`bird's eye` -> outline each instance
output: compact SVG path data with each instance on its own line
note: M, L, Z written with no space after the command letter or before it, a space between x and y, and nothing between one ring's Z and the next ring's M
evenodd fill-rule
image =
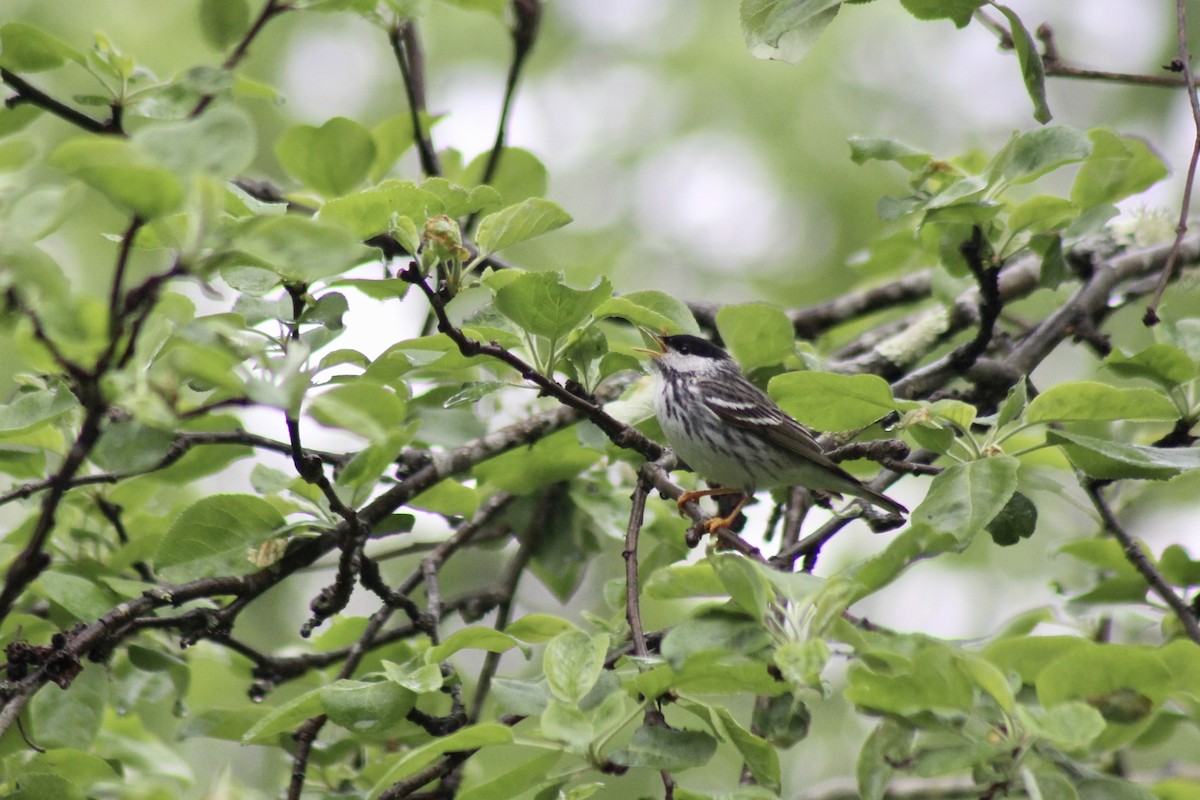
M689 344L683 343L678 347L678 351L683 355L691 355L691 348Z

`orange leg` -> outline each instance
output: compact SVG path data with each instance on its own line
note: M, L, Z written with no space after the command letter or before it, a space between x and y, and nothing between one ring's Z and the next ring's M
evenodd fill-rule
M697 491L684 492L677 500L677 507L680 514L684 515L684 506L688 503L703 497L736 494L743 494L739 490L728 488L716 488ZM732 512L727 517L718 517L710 519L706 524L707 531L711 534L721 527L728 527L733 521L741 510L751 499L751 495L744 495Z

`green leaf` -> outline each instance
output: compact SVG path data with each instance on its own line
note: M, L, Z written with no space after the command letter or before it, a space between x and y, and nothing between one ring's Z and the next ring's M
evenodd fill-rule
M473 471L476 477L487 484L514 494L527 495L542 487L572 478L599 461L602 455L599 451L580 445L575 429L567 429L539 440L531 446L511 451L476 466Z
M81 788L90 788L94 783L119 781L121 777L110 762L94 754L67 748L49 750L34 754L23 767L24 773L53 773L64 777L75 786ZM59 795L52 795L57 800Z
M700 330L690 310L685 303L667 293L656 290L642 290L606 299L594 312L596 319L614 317L624 319L635 325L660 333L671 334L684 333L698 335Z
M250 10L246 0L201 0L199 11L200 30L206 42L215 50L223 50L238 41L250 26Z
M385 175L395 163L415 142L414 131L411 114L407 111L389 117L372 128L371 133L376 149L376 157L369 176L372 181L377 181ZM426 133L440 120L441 116L431 116L424 112L420 113L420 124Z
M39 151L36 145L27 139L19 138L0 143L0 174L4 173L17 172L30 163L38 155Z
M1024 685L1033 685L1041 673L1047 666L1073 650L1090 648L1091 643L1085 639L1069 636L1022 636L999 640L990 644L984 648L983 655L1000 669L1017 674Z
M1059 430L1049 430L1047 434L1047 444L1061 445L1071 463L1088 475L1097 478L1111 480L1126 478L1164 480L1189 470L1200 468L1200 450L1193 448L1158 448L1108 440Z
M1002 428L1010 422L1020 417L1027 404L1027 379L1024 376L1010 389L997 413L996 428Z
M510 800L521 795L524 791L543 784L550 780L551 769L561 756L554 751L535 755L523 761L515 767L507 768L508 762L497 770L490 771L477 779L485 778L482 783L473 783L470 777L465 779L463 788L456 793L457 800Z
M26 771L15 778L14 785L16 791L6 794L6 800L86 800L83 791L62 775L51 773Z
M413 508L441 514L466 516L472 514L479 506L481 499L480 493L475 489L448 478L421 493L409 501L408 505Z
M86 65L86 59L82 53L64 42L36 28L22 23L13 22L0 26L0 66L15 72L39 72L54 69L70 61L82 66Z
M1037 507L1027 496L1019 492L1015 492L1001 511L986 527L996 544L1002 546L1014 545L1021 539L1030 538L1035 530L1038 516Z
M1173 674L1154 652L1140 646L1089 643L1089 646L1073 648L1040 671L1035 682L1039 699L1047 708L1078 699L1100 711L1109 722L1127 723L1146 718L1153 708L1159 707L1173 688ZM1138 709L1131 714L1129 709Z
M109 696L109 680L103 668L89 664L70 683L64 691L54 687L37 692L30 703L31 714L38 744L46 749L63 748L90 751L100 730Z
M1025 421L1032 423L1057 421L1172 420L1178 418L1179 412L1171 401L1159 391L1145 388L1119 388L1096 382L1080 381L1055 385L1033 399L1026 410Z
M1012 688L1005 673L979 655L967 652L959 652L958 657L959 666L975 685L992 697L1000 708L1007 713L1013 713L1016 702Z
M824 640L817 638L807 640L786 642L778 647L772 657L772 661L797 693L807 687L819 687L821 674L830 657L830 651Z
M47 162L97 190L116 206L145 220L151 220L175 211L183 204L184 190L180 179L171 171L154 163L129 142L112 138L92 138L70 140L57 147Z
M406 217L416 222L422 222L432 213L440 213L444 206L441 199L411 182L390 180L368 189L330 200L323 205L317 215L319 220L343 227L350 231L359 239L365 239L389 231L395 217Z
M1010 182L1020 184L1029 182L1064 165L1084 160L1092 153L1092 146L1086 137L1075 129L1064 126L1047 126L1018 135L1014 138L1011 148L1006 148L1007 157L1002 166L1002 176Z
M708 694L722 696L745 694L758 694L766 696L777 696L787 692L790 685L775 678L767 663L759 660L748 660L722 652L719 648L707 653L698 653L689 657L678 671L668 665L662 665L641 674L632 682L635 689L647 697L656 698L670 691L695 695Z
M256 135L254 126L247 114L234 105L221 105L198 117L178 122L169 122L143 127L135 134L134 141L142 150L179 175L185 176L195 172L202 172L221 178L230 178L240 175L253 162L256 152Z
M471 381L463 384L461 390L453 394L443 402L443 408L452 408L457 406L473 404L497 391L512 385L505 381Z
M290 735L301 723L324 712L320 697L322 689L318 688L304 693L278 707L271 709L242 735L242 744L276 744L279 737Z
M863 744L856 765L856 783L861 800L884 800L892 776L896 770L896 766L910 760L915 729L895 718L885 718L874 729Z
M546 168L538 158L527 150L507 146L502 151L498 165L489 184L498 192L504 204L512 205L533 197L545 196L548 186L548 174ZM461 181L468 186L482 183L483 173L490 155L490 150L480 155L465 168Z
M498 311L525 331L552 340L561 339L588 318L612 293L611 283L602 276L591 289L575 289L566 285L562 273L552 272L524 272L495 292L495 306Z
M789 691L774 697L767 697L765 703L756 703L752 718L752 727L761 733L773 746L786 749L792 747L808 736L811 720L811 715L806 704Z
M0 137L9 136L22 130L43 114L41 109L28 103L9 108L0 104Z
M633 767L644 767L660 770L680 771L707 764L715 752L717 743L711 735L697 731L679 730L657 726L643 726L636 731L627 746L613 753L609 759L617 764Z
M394 783L416 772L443 754L449 752L472 751L485 746L512 743L514 736L510 727L497 723L482 723L461 728L453 733L403 753L397 762L387 769L368 794L368 800L375 800Z
M897 401L893 398L889 383L875 375L849 375L812 371L797 371L776 376L768 383L768 392L786 412L802 423L822 431L847 431L869 426L898 408Z
M324 196L335 197L347 194L368 176L376 156L376 147L370 131L357 122L343 117L333 117L318 128L310 125L298 125L285 132L276 142L275 153L282 167L291 175Z
M60 607L75 619L81 622L90 621L102 616L110 610L115 600L113 593L98 583L94 578L53 570L48 570L40 575L34 585L35 593Z
M503 18L506 5L505 0L442 0L449 4L463 9L469 11L481 12L499 18Z
M728 596L728 590L717 576L711 559L693 564L677 564L654 571L643 585L643 589L646 596L659 599L680 599L694 597L705 597Z
M373 442L383 442L402 425L406 416L406 401L389 387L360 378L349 383L336 386L324 391L313 399L308 409L309 415L325 426L354 432Z
M0 438L9 437L29 432L51 422L79 405L73 394L63 386L52 389L38 389L17 393L14 399L0 407Z
M1071 190L1070 198L1076 205L1085 210L1113 203L1143 191L1168 175L1166 167L1146 143L1134 137L1123 137L1103 129L1094 129L1088 135L1094 149L1080 169Z
M479 186L469 189L452 183L445 178L431 177L421 183L420 188L440 200L442 208L441 213L449 217L455 218L497 207L503 204L498 192L490 186Z
M862 709L905 716L914 716L926 713L949 714L969 711L974 705L974 695L971 683L961 669L950 648L931 643L916 652L909 662L886 671L879 671L870 667L863 661L852 662L848 673L849 685L845 692L846 699Z
M1127 355L1116 349L1105 359L1104 367L1124 377L1135 377L1149 379L1168 389L1197 379L1197 366L1190 356L1180 348L1164 343L1156 343L1133 355Z
M544 670L551 692L562 701L569 704L577 704L589 693L599 677L604 665L609 639L605 633L591 636L576 630L568 630L556 636L548 642L544 655Z
M505 627L505 633L521 641L529 643L544 643L562 633L577 629L574 624L563 618L545 614L533 613L512 622Z
M736 605L753 618L765 618L768 611L770 586L760 572L743 557L731 554L724 554L711 557L715 573Z
M1052 115L1047 104L1045 88L1045 72L1043 62L1034 39L1015 12L1006 6L993 2L990 4L1006 16L1010 24L1010 31L1021 68L1026 90L1034 106L1034 119L1044 124L1051 119Z
M177 584L205 577L248 574L255 568L248 557L248 551L270 538L285 524L284 518L272 504L254 495L218 494L203 498L183 511L162 539L153 561L155 568L163 578Z
M421 664L419 660L415 660L405 665L401 665L385 660L381 663L388 679L411 691L419 694L437 691L443 687L445 682L439 663L429 663Z
M348 231L295 215L253 219L235 241L237 249L254 260L254 265L265 266L280 275L285 281L306 284L338 274L372 257L373 251L361 245L357 238Z
M914 172L925 168L932 160L932 155L920 152L904 144L891 139L860 137L853 137L848 140L851 152L851 160L856 164L863 164L871 160L892 161L904 168Z
M958 29L964 28L968 25L977 9L983 4L986 0L901 0L902 6L917 19L922 20L950 19Z
M739 15L744 39L751 54L757 58L769 58L796 64L801 59L837 14L842 0L741 0Z
M541 714L547 706L549 698L544 682L536 683L514 679L496 678L493 682L493 689L499 704L502 708L510 713L526 716L535 716Z
M1106 723L1102 715L1094 708L1082 702L1067 702L1045 709L1023 705L1016 707L1017 716L1027 733L1049 742L1052 746L1068 750L1074 750L1086 747L1103 732Z
M81 186L43 186L30 190L15 201L8 215L9 231L17 232L26 242L36 242L58 229L73 213L83 191ZM12 261L18 257L15 248L6 253L7 267L13 268ZM56 267L44 267L48 278L58 271Z
M90 456L93 463L105 470L116 472L140 472L157 466L173 447L177 437L171 432L148 426L131 419L115 421L106 427L102 437Z
M541 734L551 740L565 744L570 751L583 754L596 737L596 730L591 716L575 705L569 705L552 698L547 704L538 721Z
M489 255L507 247L536 237L561 227L572 221L572 217L558 205L540 198L529 198L517 204L509 206L482 218L477 229L475 239L481 257Z
M1008 225L1012 233L1027 231L1031 233L1040 233L1064 227L1078 216L1079 208L1066 199L1047 195L1038 195L1018 205L1009 216Z
M731 653L756 654L771 643L771 638L762 621L749 618L743 614L726 609L714 608L703 611L675 625L664 638L661 647L661 653L671 667L677 671L683 669L688 660L699 654L711 654L726 655Z
M1179 545L1173 544L1165 548L1159 562L1158 566L1165 579L1171 584L1181 587L1188 587L1200 585L1200 561L1193 560L1185 549Z
M440 644L426 651L425 656L426 663L437 663L464 649L479 649L495 653L502 653L514 647L522 648L521 644L511 635L486 627L470 626L454 632Z
M791 322L779 307L763 303L748 303L722 306L716 314L717 327L730 352L746 371L778 364L794 354L794 330Z
M415 704L416 693L392 681L381 681L371 682L342 679L321 688L318 695L323 711L333 723L359 735L369 735L386 731L402 721Z
M962 545L969 543L975 534L984 529L1006 506L1016 489L1019 460L1010 456L1001 456L953 465L934 478L925 499L911 514L913 528L920 527L937 534L950 534Z

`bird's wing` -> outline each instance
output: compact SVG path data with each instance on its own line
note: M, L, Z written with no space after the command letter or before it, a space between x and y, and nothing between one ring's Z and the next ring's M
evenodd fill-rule
M737 381L710 379L701 381L698 392L709 409L727 424L755 432L768 441L821 467L851 477L823 453L812 432L781 410L770 397L745 379Z

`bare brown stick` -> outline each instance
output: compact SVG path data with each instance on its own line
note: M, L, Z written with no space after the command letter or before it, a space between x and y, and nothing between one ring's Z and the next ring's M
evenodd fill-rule
M643 658L649 655L640 613L640 591L638 569L638 543L640 531L643 523L646 500L650 486L640 473L631 498L632 502L622 555L625 562L626 592L626 617L630 627L634 655Z
M389 31L389 41L401 73L407 97L414 139L423 171L426 176L437 176L441 174L440 161L431 139L422 122L421 115L426 109L424 66L423 54L414 22L400 19Z

